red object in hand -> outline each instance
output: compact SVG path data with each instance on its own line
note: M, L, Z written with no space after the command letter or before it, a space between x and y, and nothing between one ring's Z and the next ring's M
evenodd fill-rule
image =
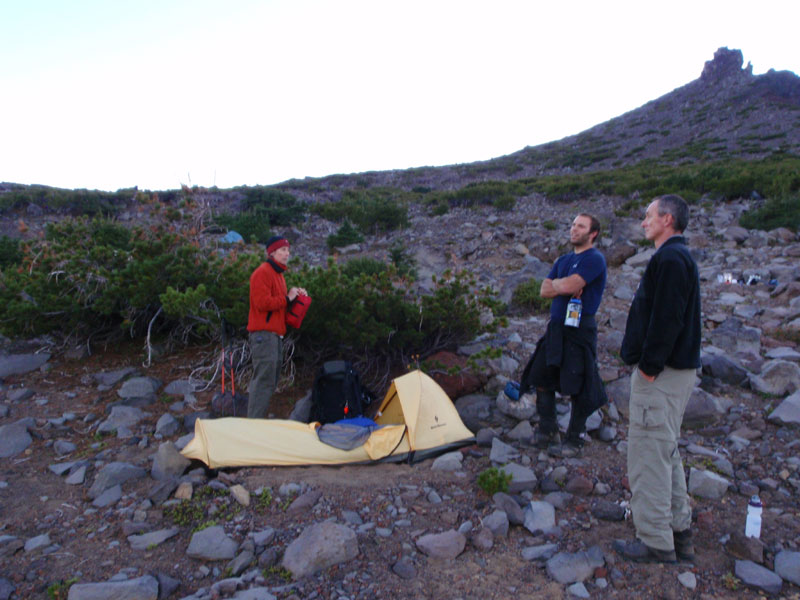
M311 303L311 297L307 295L299 294L289 304L286 314L286 324L292 328L299 329Z

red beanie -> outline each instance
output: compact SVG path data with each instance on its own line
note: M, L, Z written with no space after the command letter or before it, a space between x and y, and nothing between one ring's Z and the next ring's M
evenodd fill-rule
M272 236L268 241L266 250L268 255L283 247L287 247L290 246L288 240L282 237L278 236Z

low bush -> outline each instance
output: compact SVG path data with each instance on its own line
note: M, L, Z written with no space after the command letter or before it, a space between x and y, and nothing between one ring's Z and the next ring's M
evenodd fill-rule
M509 486L513 478L511 474L501 470L496 467L489 467L480 473L477 479L477 486L481 489L491 498L495 493L502 492L508 492Z
M781 198L769 199L756 209L744 213L739 220L740 225L749 229L771 230L780 227L785 227L797 232L800 228L800 196L787 197Z
M528 309L538 313L544 313L549 311L552 300L549 298L543 298L540 294L542 281L533 278L517 286L512 295L512 304L522 308Z
M311 210L324 218L337 222L351 221L363 234L372 234L402 229L408 226L408 217L407 202L417 195L392 188L370 188L372 189L345 190L340 200L336 202L331 202L314 205Z
M345 220L336 233L332 234L327 238L326 242L329 249L340 248L353 244L364 242L364 237L352 224L349 220L345 219Z
M10 266L18 264L23 256L20 247L20 241L16 239L3 235L0 239L0 269L4 269Z

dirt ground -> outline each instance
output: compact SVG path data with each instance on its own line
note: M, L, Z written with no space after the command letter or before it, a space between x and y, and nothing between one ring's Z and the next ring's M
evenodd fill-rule
M116 389L99 392L90 375L132 365L166 383L183 377L214 352L210 349L192 349L157 360L152 367L143 368L141 348L125 346L75 361L54 357L45 370L6 379L0 397L11 409L1 426L30 415L36 419L33 444L21 455L0 462L0 536L13 535L23 540L49 533L52 547L45 553L20 550L0 559L0 576L12 582L17 590L10 598L65 598L69 581L98 582L124 571L130 577L161 573L181 581L172 598L182 598L225 577L224 564L204 564L185 555L192 529L182 526L179 534L157 547L135 552L126 540L133 523L145 523L152 531L173 526L164 508L146 500L155 483L149 477L123 485L123 499L111 508L93 509L86 494L97 470L90 468L85 485L71 486L47 467L63 460L124 461L148 468L159 441L152 438L156 422L178 398L164 398L146 409L150 414L134 439L99 438L84 417L92 412L102 419L108 405L117 400ZM225 526L236 539L244 540L248 532L273 527L277 533L273 546L278 557L306 525L332 517L342 522L342 511L356 511L379 528L392 528L392 534L383 538L372 531L359 536L359 557L350 563L338 565L300 582L290 583L278 566L261 567L261 575L278 598L532 598L568 598L568 591L549 577L542 566L522 559L521 549L555 540L533 535L521 526L512 526L507 537L495 539L492 549L480 550L470 544L455 561L428 560L414 545L420 535L456 528L469 519L478 530L482 520L496 509L476 483L477 475L491 465L488 448L466 447L461 472L431 471L431 463L299 468L249 468L196 472L198 478L217 478L227 484L239 483L252 493L266 485L273 490L290 481L323 492L313 511L294 515L285 510L288 502L277 498L267 508L246 507ZM733 576L734 561L719 540L743 526L747 498L731 491L719 502L694 498L698 556L694 565L636 565L618 559L611 549L611 541L633 537L632 523L599 521L590 512L595 496L577 496L556 515L563 534L557 539L560 551L575 552L599 544L608 562L586 583L592 597L629 598L758 598L764 595L746 588ZM569 473L610 485L609 501L626 499L625 460L613 445L592 440L582 459L566 461ZM763 534L768 567L777 544L799 539L797 507L794 500L766 490L764 504L781 512L765 511ZM529 446L520 447L538 474L561 463ZM277 397L274 407L279 416L287 416L293 400L306 389L301 384ZM416 573L407 580L394 574L391 567L403 556L411 558ZM53 450L54 440L74 441L78 450L60 459ZM21 385L35 391L33 398L11 403L6 395ZM698 582L694 591L682 586L676 577L688 571L693 572ZM758 414L757 398L747 396L744 415ZM799 598L798 589L785 583L783 598ZM213 390L197 394L199 408L208 404ZM434 505L425 498L431 488L444 500ZM76 418L55 425L50 421L72 412ZM770 456L765 456L760 470L770 475ZM399 505L405 510L400 516L388 510ZM410 520L410 526L396 526L400 518ZM603 578L610 584L602 590L597 584ZM187 405L177 416L193 412ZM703 441L695 431L686 436Z

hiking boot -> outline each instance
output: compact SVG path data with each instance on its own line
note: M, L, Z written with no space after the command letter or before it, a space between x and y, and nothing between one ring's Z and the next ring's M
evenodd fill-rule
M541 449L547 449L552 445L560 443L560 438L557 431L546 432L539 428L535 431L534 442L535 446Z
M555 457L566 458L578 458L582 455L583 447L583 443L577 443L572 440L568 439L558 445L550 446L548 449L548 454Z
M636 562L657 563L677 563L676 551L672 550L662 550L649 547L639 540L635 540L631 542L625 542L621 540L615 540L612 544L612 548L625 559Z
M680 560L683 561L693 562L695 558L695 551L692 540L692 533L691 529L687 529L681 532L673 532L673 537L676 557Z

